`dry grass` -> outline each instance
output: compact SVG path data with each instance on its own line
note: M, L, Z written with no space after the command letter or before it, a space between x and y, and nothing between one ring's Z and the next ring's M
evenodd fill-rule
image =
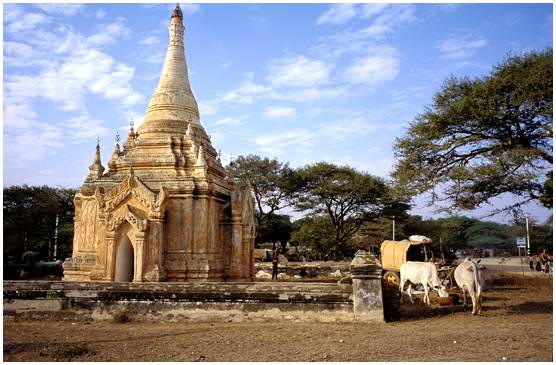
M114 313L112 322L116 324L122 324L127 323L131 320L126 312L120 312L122 311Z
M86 343L78 343L76 344L66 343L61 345L55 353L55 357L57 358L70 359L79 356L88 352L88 348Z
M535 277L527 276L524 277L520 275L498 275L494 280L494 285L498 287L514 287L522 289L545 290L552 292L553 283L552 276L533 276Z

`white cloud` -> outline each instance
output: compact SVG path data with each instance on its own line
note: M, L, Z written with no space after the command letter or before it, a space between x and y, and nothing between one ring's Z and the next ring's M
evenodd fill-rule
M24 34L25 43L8 40L5 44L5 65L18 65L19 69L13 69L4 76L4 114L5 156L11 156L19 160L14 163L22 164L42 157L54 149L64 147L64 143L105 134L107 130L103 121L93 117L87 112L88 106L86 102L89 95L97 95L116 104L124 114L130 113L129 108L144 101L144 96L133 89L132 82L135 69L115 59L98 48L104 45L109 44L129 32L122 18L113 23L101 25L96 33L86 35L75 32L73 27L42 15L34 19L26 17L19 7L9 6L5 20L6 27ZM67 112L79 112L68 115L60 114L56 122L45 121L44 116L34 109L36 101L46 102ZM72 10L59 8L45 8L50 12L71 15ZM32 69L24 66L42 66ZM24 22L30 26L24 27Z
M106 15L106 11L103 9L98 9L95 13L96 18L99 19L103 19Z
M346 81L352 84L361 84L374 85L380 82L392 80L396 78L399 72L399 62L397 58L395 49L388 46L381 47L376 47L370 50L368 55L356 58L348 68L344 72L344 77Z
M438 43L438 48L440 51L443 58L450 60L463 60L471 58L475 53L479 49L487 45L487 39L478 38L472 39L468 37L451 37L453 38L444 39Z
M4 5L3 3L3 18L5 22L11 22L16 20L24 14L23 10L21 9L20 5L16 4L5 3Z
M286 107L269 107L264 110L264 115L266 118L273 119L291 119L295 117L296 116L296 112L294 108Z
M367 19L379 14L383 12L389 5L390 4L371 3L367 3L369 4L362 4L361 7L361 16L363 19Z
M330 73L334 66L333 64L328 64L320 60L310 59L304 56L296 56L294 57L286 58L272 61L270 65L270 69L266 79L271 84L275 86L296 87L309 87L324 84L329 82Z
M368 19L383 12L390 4L386 4L371 3L369 4L334 4L324 13L320 15L316 22L317 25L330 24L344 24L353 19L354 18Z
M187 16L191 16L192 15L200 10L200 5L198 4L184 3L186 4L180 4L181 10L182 8L182 13Z
M49 17L42 14L36 13L23 13L15 19L8 24L6 28L8 32L13 33L33 31L37 26L49 23L51 20Z
M264 152L280 156L285 148L291 148L297 150L306 149L313 145L318 136L317 134L306 129L299 128L279 133L268 133L257 136L254 140L255 143L260 146L260 150Z
M47 124L41 124L32 129L25 131L25 133L15 134L5 131L4 136L4 161L9 161L16 165L24 165L30 161L37 160L43 157L48 153L63 146L63 131L61 128Z
M130 30L125 25L122 18L119 18L116 22L108 24L102 24L98 26L98 32L87 38L88 43L94 46L99 46L103 45L112 44L115 42L116 38L129 34Z
M3 124L5 128L22 129L28 129L35 125L36 122L37 114L25 99L18 99L14 98L10 99L5 97L4 102Z
M93 118L87 113L85 112L77 116L69 119L63 124L70 129L72 138L74 139L90 139L94 138L98 136L102 136L106 135L108 131L106 127L104 127L104 122Z
M320 42L314 49L324 57L339 57L347 53L358 53L365 52L367 48L373 46L378 41L384 40L387 35L395 31L396 29L404 27L417 21L415 13L415 6L410 4L397 4L381 6L383 4L367 4L362 7L362 17L367 18L374 17L370 23L363 28L355 29L348 28L348 29L320 39Z
M318 25L327 24L343 24L351 19L356 16L357 12L356 5L354 4L333 4L329 10L324 13L318 18L316 22Z
M362 137L371 135L378 131L379 127L377 124L372 124L359 117L349 120L342 120L331 123L325 123L321 124L319 129L321 134L327 138L336 139L344 139L352 137Z
M341 86L327 87L318 87L296 88L290 88L286 90L273 91L264 96L269 99L287 101L299 103L307 103L322 100L329 100L347 96L353 94L350 89L342 85Z
M141 44L148 45L152 45L161 44L162 42L159 37L153 36L148 36L138 42Z
M42 61L37 57L33 47L25 43L17 42L6 41L4 44L4 64L8 66L28 66L32 64L36 64Z
M154 64L162 65L164 61L165 57L165 53L163 52L157 52L144 56L146 57L141 57L140 60L147 63ZM158 78L161 75L157 75Z
M216 101L199 101L198 104L199 110L201 115L204 116L212 115L217 113L218 111L218 107Z
M266 92L270 91L270 88L266 86L261 84L257 84L249 80L245 80L238 88L234 89L222 96L222 100L226 102L244 104L249 104L253 103L254 99L253 100L254 95L259 95Z
M243 117L228 117L216 121L211 124L218 125L238 126L242 124Z
M83 4L69 4L55 3L57 4L51 3L53 4L36 4L35 6L39 8L43 11L50 14L59 14L65 16L71 16L83 10L85 5Z

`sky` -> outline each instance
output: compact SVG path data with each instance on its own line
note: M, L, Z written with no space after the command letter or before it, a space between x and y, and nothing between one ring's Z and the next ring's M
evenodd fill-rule
M482 77L507 56L552 47L552 4L181 4L184 15L186 56L191 87L199 105L202 125L211 136L214 147L222 152L223 164L240 155L253 154L274 158L296 167L320 161L351 165L361 171L387 178L395 162L392 147L395 139L403 136L411 120L425 109L448 76ZM117 132L124 140L132 118L137 128L144 117L149 99L157 84L167 48L170 14L174 4L3 4L3 185L30 184L78 188L82 183L93 160L98 135L104 166L113 151ZM552 211L531 203L526 209L532 217L544 222ZM438 216L418 198L411 213L426 216ZM468 215L479 217L512 198L506 197ZM490 219L502 221L508 217L502 215Z

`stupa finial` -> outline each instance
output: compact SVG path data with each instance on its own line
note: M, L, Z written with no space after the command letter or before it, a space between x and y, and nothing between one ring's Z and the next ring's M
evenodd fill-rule
M102 165L101 161L100 150L100 139L98 135L97 136L97 141L95 155L93 162L89 167L90 175L96 176L97 178L101 177L105 169Z
M177 4L176 2L176 6L173 11L172 14L171 18L178 17L182 19L183 19L183 14L181 9L178 2Z

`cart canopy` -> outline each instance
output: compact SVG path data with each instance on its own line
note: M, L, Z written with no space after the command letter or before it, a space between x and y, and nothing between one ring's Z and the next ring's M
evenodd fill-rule
M397 241L385 240L381 245L381 262L383 270L386 270L399 272L401 264L407 261L424 261L424 254L422 250L424 244L420 242L413 242L405 240L403 241Z

